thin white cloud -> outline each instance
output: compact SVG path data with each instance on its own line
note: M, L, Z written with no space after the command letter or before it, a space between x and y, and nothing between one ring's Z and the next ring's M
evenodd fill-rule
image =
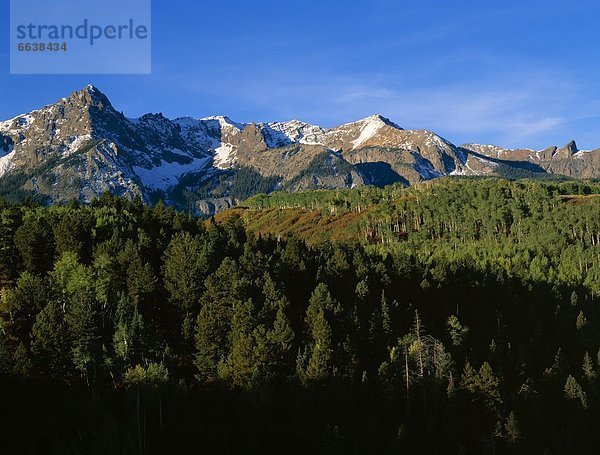
M564 119L559 117L547 117L539 120L531 121L519 121L508 125L508 130L507 141L510 145L517 146L527 139L538 136L542 133L546 133L554 130L561 126L564 122Z
M245 106L241 120L281 120L296 118L326 126L332 126L376 113L383 114L404 127L429 129L443 135L453 142L489 142L504 146L541 148L554 143L558 145L571 139L567 126L598 111L585 93L585 86L578 82L577 74L544 63L462 51L430 64L435 70L427 74L427 65L423 63L390 73L370 72L368 68L361 72L342 74L327 67L274 67L247 66L243 74L223 70L213 85L187 76L182 78L189 90L204 97L235 99L240 106ZM426 74L428 79L422 83L415 81L415 74ZM225 112L233 117L237 113Z

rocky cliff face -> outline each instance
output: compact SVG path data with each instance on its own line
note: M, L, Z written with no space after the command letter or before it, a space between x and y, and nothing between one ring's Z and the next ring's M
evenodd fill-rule
M579 179L600 178L600 149L584 151L578 149L574 140L560 148L555 146L537 151L529 149L507 149L488 145L468 144L462 146L468 158L465 173L493 175L494 169L501 165L524 169L534 172L560 175Z
M106 96L93 86L88 86L55 103L0 123L0 195L15 198L32 195L50 202L62 202L74 199L87 202L106 191L128 197L139 196L150 202L162 199L173 205L209 214L230 206L254 193L281 190L296 191L319 188L346 188L365 184L384 185L397 182L409 184L446 175L500 175L514 171L542 174L558 174L576 178L600 177L600 151L579 151L574 141L561 148L553 147L539 151L523 149L511 150L488 145L469 144L458 147L428 130L405 130L388 119L377 115L329 129L298 121L242 124L225 117L167 119L161 114L148 114L136 119L129 119L115 109Z

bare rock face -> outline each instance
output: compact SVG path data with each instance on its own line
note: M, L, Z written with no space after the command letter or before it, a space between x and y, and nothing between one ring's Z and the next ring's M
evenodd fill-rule
M232 145L236 145L243 150L259 152L263 150L267 150L268 148L262 129L259 125L252 123L244 128L239 135L236 135L233 139Z
M538 151L526 149L506 149L490 145L469 144L458 147L428 130L405 130L380 114L332 128L325 128L298 121L243 124L222 116L198 119L187 117L171 120L158 113L130 120L114 108L108 98L96 88L90 85L48 106L0 123L0 196L33 195L49 202L61 202L76 199L86 203L106 191L127 197L139 196L151 203L161 199L170 204L208 215L224 209L255 193L279 190L297 191L319 188L347 188L368 184L381 186L393 183L410 184L447 175L463 175L558 174L576 178L600 178L600 150L580 151L574 141L560 148L552 147Z
M234 206L239 202L234 199L230 198L216 198L212 199L206 199L198 201L196 206L197 212L203 215L207 216L211 216L217 213L228 209Z
M490 175L496 175L492 171L500 165L515 167L521 169L527 169L533 172L553 174L579 179L599 178L600 174L600 149L585 151L579 150L574 140L560 148L553 146L542 150L536 151L529 149L506 149L493 146L470 144L462 146L471 156L478 158L480 162L487 163L479 173Z

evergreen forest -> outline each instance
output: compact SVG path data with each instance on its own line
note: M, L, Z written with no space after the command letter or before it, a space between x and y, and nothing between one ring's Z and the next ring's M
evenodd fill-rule
M32 202L0 201L0 454L228 454L600 454L600 215L600 184L593 181L564 181L446 178L405 188L401 185L258 195L208 220L158 204L151 206L106 194L92 203L45 206Z

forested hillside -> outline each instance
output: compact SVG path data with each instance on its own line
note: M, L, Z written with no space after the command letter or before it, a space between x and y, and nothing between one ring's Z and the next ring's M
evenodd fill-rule
M600 418L600 189L599 183L445 179L408 188L393 187L256 196L243 206L206 221L166 208L105 196L88 206L0 205L0 453L87 454L220 453L224 454L597 453Z

